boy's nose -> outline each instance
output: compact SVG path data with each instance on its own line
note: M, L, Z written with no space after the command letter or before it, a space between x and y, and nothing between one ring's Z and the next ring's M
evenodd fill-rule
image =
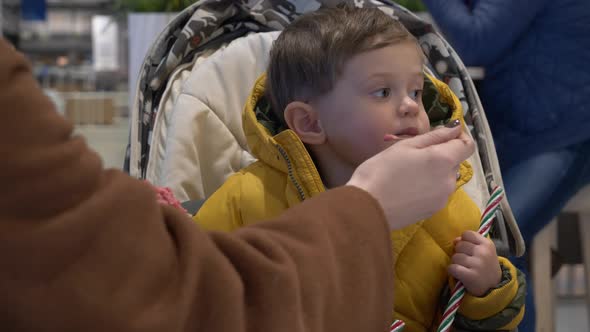
M399 109L400 116L404 117L407 116L414 116L418 114L419 112L419 108L418 104L415 100L408 96L406 96L402 102L402 103Z

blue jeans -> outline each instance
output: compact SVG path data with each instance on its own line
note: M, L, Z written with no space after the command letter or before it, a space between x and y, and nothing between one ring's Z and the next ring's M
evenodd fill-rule
M503 170L503 178L507 196L528 249L534 236L552 220L559 213L570 198L574 196L577 191L590 182L590 142L586 142L560 150L543 153L513 165L507 169ZM522 322L519 326L519 332L535 332L535 319L534 296L527 264L524 258L515 258L511 261L522 271L527 274L528 291L526 301L526 312Z

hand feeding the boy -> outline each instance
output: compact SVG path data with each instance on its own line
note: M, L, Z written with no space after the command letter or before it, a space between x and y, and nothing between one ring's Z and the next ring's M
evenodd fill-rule
M457 280L462 282L468 292L473 295L480 297L484 295L500 283L502 275L502 271L499 264L495 246L492 241L476 231L465 231L461 236L456 238L453 243L455 248L455 252L451 259L452 264L448 268L449 273ZM384 142L396 142L417 136L421 134L416 127L404 128L393 134L384 134ZM451 128L461 125L460 120L452 120L446 126Z

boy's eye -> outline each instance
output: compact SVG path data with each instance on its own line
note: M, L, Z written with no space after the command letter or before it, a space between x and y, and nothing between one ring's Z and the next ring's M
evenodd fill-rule
M381 88L383 89L376 90L376 91L372 93L372 95L378 98L385 98L389 97L391 93L391 89L387 88Z
M424 90L413 90L410 94L409 96L414 100L418 100L422 95L422 91Z

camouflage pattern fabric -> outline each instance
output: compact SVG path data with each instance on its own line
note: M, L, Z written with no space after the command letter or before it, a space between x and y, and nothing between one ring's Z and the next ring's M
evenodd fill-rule
M440 94L430 79L426 75L425 77L422 101L429 119L431 127L436 127L440 125L444 125L449 120L452 115L452 111L451 107L440 98Z
M150 145L149 141L160 99L165 90L169 77L178 66L190 62L203 51L216 49L225 43L250 33L281 30L301 14L318 9L323 6L332 7L345 2L360 7L374 6L378 8L395 19L400 20L417 39L429 61L429 68L433 75L448 85L462 103L466 123L477 143L484 172L491 192L495 183L501 183L498 164L490 131L477 94L465 67L453 49L432 27L404 8L390 0L201 0L184 10L169 24L156 41L147 55L140 74L136 106L131 112L136 113L138 121L130 125L137 126L137 137L130 137L130 144L141 148L140 156L135 165L129 165L129 152L126 161L126 170L139 169L140 176L145 179ZM516 240L517 254L522 254L524 249L519 247ZM508 218L515 225L510 211ZM512 233L519 232L512 225ZM507 203L501 209L509 210Z
M267 98L263 96L258 101L255 108L256 120L266 128L271 136L274 136L287 129L281 124L280 119L275 115Z

